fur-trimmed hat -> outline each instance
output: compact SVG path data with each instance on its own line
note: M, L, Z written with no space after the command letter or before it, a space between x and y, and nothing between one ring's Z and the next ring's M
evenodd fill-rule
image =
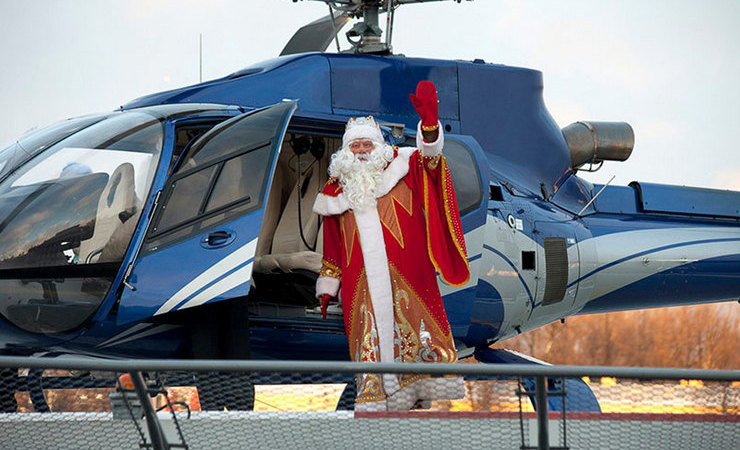
M353 141L357 139L368 139L378 144L382 144L385 142L379 126L371 115L364 117L350 118L347 123L343 137L343 146L346 147Z

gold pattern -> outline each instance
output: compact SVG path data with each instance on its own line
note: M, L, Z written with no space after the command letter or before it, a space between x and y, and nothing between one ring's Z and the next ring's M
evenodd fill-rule
M356 310L360 304L369 303L369 297L367 296L361 300L360 295L367 292L367 281L365 277L365 270L363 267L359 272L354 285L356 289L353 298L350 314L349 330L347 330L348 337L350 338L350 347L352 344L351 338L358 336L358 334L355 329L356 319ZM355 354L355 352L351 352L351 354Z
M402 362L413 362L419 350L419 338L414 328L407 318L405 312L410 308L410 300L407 292L400 289L394 289L395 293L394 298L395 322L396 322L394 341L396 347L397 357Z
M412 191L405 182L401 181L386 195L378 200L378 211L381 221L385 227L396 240L401 247L404 248L404 240L403 235L398 218L396 205L400 205L408 214L410 218L412 215Z
M444 156L440 154L441 168L442 173L440 174L442 182L443 207L447 221L448 228L455 244L457 250L462 260L466 264L468 275L464 281L460 283L451 283L447 280L434 256L431 246L431 235L428 217L426 221L426 227L428 254L435 268L445 282L451 286L458 287L467 284L470 278L470 271L463 240L462 245L457 235L463 235L460 222L453 224L450 214L450 197L454 196L454 189L447 181L449 174ZM422 180L424 196L424 209L429 216L429 183L427 171L422 171Z
M358 377L360 381L358 384L358 394L356 398L356 402L361 403L371 401L381 401L386 399L386 396L382 386L381 374L366 374L359 374Z
M374 314L367 288L367 284L364 269L362 269L356 286L356 290L353 301L353 308L351 312L350 327L348 335L350 343L350 353L355 361L364 362L379 362L379 339L375 322ZM383 386L381 376L377 374L357 374L357 402L361 402L385 400L386 396ZM360 326L359 330L354 329L356 324Z
M398 301L394 302L396 317L396 322L409 322L414 330L421 330L421 322L432 325L429 330L424 330L428 336L428 346L438 357L437 362L457 362L457 354L451 331L443 331L435 317L429 311L421 298L408 283L395 266L388 264L395 294L394 298L403 300L405 304L399 309ZM413 332L416 339L414 346L418 351L422 344L419 340L420 333ZM405 362L413 362L418 354L414 353L411 360L401 359Z
M439 124L436 124L432 126L426 126L422 125L421 127L423 131L433 131L438 129L439 128Z
M346 257L346 266L348 267L351 261L355 239L358 232L357 231L356 221L354 215L351 211L347 211L340 216L340 225L342 232Z
M434 156L423 156L423 160L425 161L428 168L432 170L434 170L438 167L442 154L441 156L441 153Z
M465 285L469 281L470 275L470 271L464 239L464 234L461 225L460 219L454 225L451 216L449 198L455 195L453 186L448 181L450 177L449 171L444 156L441 160L442 168L441 178L442 182L443 203L445 214L447 220L448 228L451 232L455 245L462 260L465 264L467 269L468 275L464 281L460 283L451 285L456 287ZM459 236L463 236L462 242L460 242Z
M379 340L378 339L377 332L374 321L373 312L370 311L367 304L363 304L360 310L360 314L362 317L363 330L362 331L362 340L360 350L360 357L359 361L364 362L377 362L378 344Z
M339 267L331 263L325 259L322 259L322 268L320 269L319 276L335 278L340 279L342 271Z

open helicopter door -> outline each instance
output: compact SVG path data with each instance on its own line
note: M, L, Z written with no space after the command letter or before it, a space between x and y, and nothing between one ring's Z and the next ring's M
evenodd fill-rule
M141 248L121 297L117 318L119 324L140 320L213 302L248 295L253 263L267 196L286 129L296 107L296 102L286 102L243 114L218 125L198 139L182 157L162 192Z

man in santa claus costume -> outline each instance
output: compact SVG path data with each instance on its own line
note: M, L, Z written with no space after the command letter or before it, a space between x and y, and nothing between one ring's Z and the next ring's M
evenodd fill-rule
M432 82L422 81L410 98L421 118L417 131L416 148L396 148L385 143L381 130L372 117L353 118L348 121L341 149L332 156L329 171L330 178L314 204L314 211L324 217L324 253L316 290L325 317L327 304L340 295L351 359L360 362L429 362L452 363L457 361L457 355L437 283L437 271L446 284L461 286L469 280L469 271L463 234L453 187L442 151L443 136L439 121L436 90ZM428 404L430 400L460 398L465 395L461 377L432 377L416 374L363 374L358 376L356 411L406 410Z

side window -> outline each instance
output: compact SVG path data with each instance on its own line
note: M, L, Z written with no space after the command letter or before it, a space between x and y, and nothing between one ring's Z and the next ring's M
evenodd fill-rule
M172 192L158 223L156 228L166 231L175 227L196 217L200 214L203 201L213 178L219 166L214 165L191 174L180 179L172 185Z
M269 164L272 160L272 145L265 145L248 152L187 173L177 179L171 184L170 193L153 228L152 237L157 238L157 247L197 234L203 229L229 220L258 208L264 193Z
M469 149L459 142L452 139L446 139L445 142L444 152L445 158L448 164L458 204L460 215L463 215L473 210L479 205L482 200L482 190L478 168L475 160Z
M268 167L270 152L263 148L226 161L215 184L213 191L206 205L205 212L212 212L236 202L258 202L262 192L266 174L266 170L250 172L250 168Z

